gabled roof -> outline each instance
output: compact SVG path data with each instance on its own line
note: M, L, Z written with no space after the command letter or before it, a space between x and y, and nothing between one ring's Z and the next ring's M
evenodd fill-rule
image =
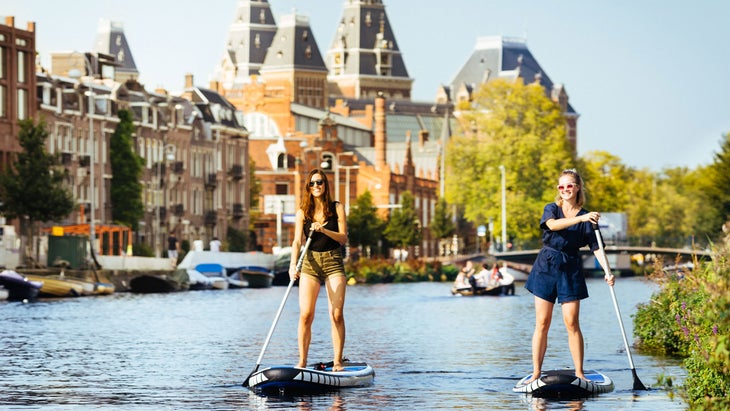
M192 102L200 112L204 121L213 124L219 124L230 128L245 129L243 125L239 123L236 113L237 111L236 107L221 95L213 90L199 87L194 87L185 91L190 93Z
M327 69L322 58L320 51L310 26L308 17L297 15L286 15L281 17L278 29L271 45L268 50L261 72L301 70L327 72Z
M105 19L101 19L99 23L96 40L94 46L94 52L109 54L115 57L117 65L116 70L117 73L131 74L138 75L139 73L133 58L130 47L124 34L123 23L119 22L115 22Z

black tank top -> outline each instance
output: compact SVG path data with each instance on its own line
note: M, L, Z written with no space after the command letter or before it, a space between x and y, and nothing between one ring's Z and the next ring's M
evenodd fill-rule
M309 250L321 252L334 250L342 246L341 244L325 234L320 232L314 232L312 235L312 240L309 247ZM337 211L336 210L338 202L333 202L329 204L333 215L327 220L324 228L337 232L339 231ZM305 220L303 230L304 228L304 238L306 239L311 227L312 221L310 220Z

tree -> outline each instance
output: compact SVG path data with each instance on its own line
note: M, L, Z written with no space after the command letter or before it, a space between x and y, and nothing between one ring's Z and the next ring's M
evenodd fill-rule
M139 221L144 217L144 207L142 199L142 185L140 180L143 170L143 159L133 151L132 135L134 130L131 113L127 110L120 110L118 114L120 121L110 141L110 160L112 172L112 177L110 191L110 196L112 204L112 217L114 221L137 230Z
M348 239L351 246L357 247L361 250L377 246L378 242L381 238L385 223L377 214L377 208L374 206L372 194L368 191L366 191L358 197L350 212L347 219L348 233Z
M463 110L460 118L462 131L453 137L447 147L446 201L464 207L465 218L475 224L484 224L491 217L497 226L501 226L501 177L500 164L505 167L507 215L507 229L509 236L524 241L537 240L541 236L537 221L545 203L554 200L557 175L563 169L575 166L575 157L566 137L565 119L558 105L547 97L543 88L537 83L524 85L521 80L510 82L503 80L497 80L486 83L479 89L470 105Z
M228 250L231 252L243 252L247 251L247 239L246 232L237 229L228 225L226 238L228 245Z
M402 193L400 204L402 206L393 210L384 232L385 238L392 243L402 249L404 249L409 246L414 246L419 244L421 240L421 233L415 207L414 197L408 190Z
M730 190L727 189L730 187L730 132L723 135L721 143L720 151L715 154L712 164L707 168L705 177L700 181L707 194L707 199L710 203L712 209L716 210L717 214L713 221L707 223L712 227L713 238L718 238L722 233L721 225L730 220Z
M623 164L619 157L604 151L591 151L581 158L578 163L578 168L584 180L587 200L585 207L591 211L608 212L619 212L624 211L630 200L627 187L632 178L632 170Z
M32 119L20 120L19 142L22 149L8 169L3 171L0 175L0 195L2 202L0 210L8 218L21 218L21 225L27 230L25 235L33 245L35 222L57 221L67 216L74 209L74 200L72 195L64 185L66 174L62 167L57 167L59 163L57 157L46 152L45 142L48 137L45 121L41 120L36 125ZM23 224L26 219L28 224Z

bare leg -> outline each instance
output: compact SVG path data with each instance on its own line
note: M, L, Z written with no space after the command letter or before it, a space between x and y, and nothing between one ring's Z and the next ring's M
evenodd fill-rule
M299 298L300 314L298 328L299 361L296 366L303 368L307 366L308 351L311 341L311 327L314 319L315 311L315 306L320 289L320 285L318 281L310 277L302 275L299 279Z
M346 289L346 276L328 277L325 283L328 295L329 307L329 311L332 329L332 339L334 355L332 371L339 371L343 370L342 361L346 332L343 308L345 299Z
M532 342L533 374L529 382L539 378L541 374L541 370L547 347L548 334L551 322L554 303L545 300L535 296L535 312L536 316L535 327Z
M584 342L579 322L580 300L567 302L562 304L563 319L567 330L569 347L574 362L575 372L576 376L582 379L585 379L583 368L584 350Z

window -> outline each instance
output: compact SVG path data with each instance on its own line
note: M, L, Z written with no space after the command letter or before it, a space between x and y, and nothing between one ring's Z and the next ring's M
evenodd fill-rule
M18 99L17 104L17 119L22 120L26 119L28 115L28 94L27 90L23 89L18 89L17 94Z
M0 79L4 79L6 76L6 69L5 64L6 66L6 61L5 54L6 50L4 47L0 47Z
M6 109L7 105L6 100L6 88L4 85L0 85L0 118L6 118L7 116Z
M287 195L288 193L288 184L282 183L277 183L275 186L275 191L277 195Z
M18 83L27 83L26 62L26 52L22 51L17 51L17 66L18 72L17 76L18 80Z

